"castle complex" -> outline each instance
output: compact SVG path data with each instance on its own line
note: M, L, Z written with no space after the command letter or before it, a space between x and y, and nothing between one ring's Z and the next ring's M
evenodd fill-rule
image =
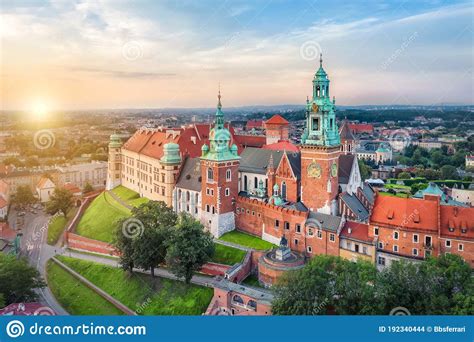
M428 256L449 252L459 254L473 266L474 262L474 208L460 206L446 197L431 186L415 198L400 198L380 195L371 187L362 181L357 160L354 138L345 121L339 130L335 113L335 98L330 96L330 81L321 60L312 82L312 98L307 98L305 129L298 147L289 141L289 123L278 114L265 122L266 139L236 134L232 127L225 123L220 91L213 124L197 124L173 129L165 128L139 130L123 145L115 134L110 139L107 188L111 189L121 184L152 200L163 201L177 212L187 212L198 220L217 238L234 229L248 233L278 245L284 240L284 248L262 258L259 279L266 285L271 285L283 263L299 268L306 258L319 254L338 255L352 260L363 259L371 261L381 268L398 259L421 260Z

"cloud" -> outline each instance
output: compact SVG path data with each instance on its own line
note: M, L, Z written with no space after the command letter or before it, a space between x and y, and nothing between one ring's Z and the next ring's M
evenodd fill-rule
M82 72L103 75L108 77L121 78L130 78L141 79L154 78L173 77L178 74L172 73L145 72L128 71L101 69L81 67L72 67L67 69L74 72Z

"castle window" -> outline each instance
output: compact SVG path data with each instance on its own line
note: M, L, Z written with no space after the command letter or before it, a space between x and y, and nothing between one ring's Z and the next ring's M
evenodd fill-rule
M413 243L418 243L419 242L419 238L418 234L413 234Z
M295 246L299 245L298 244L298 239L295 239L294 242Z
M208 205L206 205L206 212L210 212L210 206Z
M464 247L463 244L459 243L458 246L458 251L464 251Z
M256 177L254 177L254 189L257 189L258 187L258 178Z
M414 248L413 247L412 254L415 256L419 255L418 254L418 249Z
M249 300L247 305L255 310L257 309L257 305L256 301L252 300Z
M289 230L290 228L290 223L285 221L284 224L284 228L285 230Z
M382 266L385 266L386 262L386 261L385 257L383 257L379 256L378 259L378 264Z
M317 237L320 239L322 239L322 232L319 228L317 231Z
M244 304L244 302L242 298L243 297L241 297L238 295L234 295L232 299L233 301L234 302L240 304Z
M319 118L313 118L312 125L312 129L314 130L319 131Z
M186 200L189 201L190 201L190 193L188 190L186 193Z
M375 227L374 230L374 236L378 236L379 234L379 228Z
M395 231L393 235L394 240L398 240L399 238L399 232Z
M308 230L307 235L310 236L314 236L314 232L313 228L308 228Z
M398 245L394 245L393 248L393 252L398 252Z
M246 174L244 177L244 191L247 191L248 189L248 179Z
M297 233L301 233L301 225L300 224L296 224L295 229Z
M225 196L230 196L230 190L231 189L227 188L225 190Z
M312 247L311 246L307 246L307 251L308 253L312 253Z
M330 120L330 129L334 128L333 127L333 123L334 124L332 117Z
M275 220L275 229L279 229L279 224L280 226L279 220Z
M229 169L227 170L226 171L226 179L227 181L231 181L231 170Z
M445 242L445 246L449 248L451 247L451 240L446 240Z
M335 235L331 233L329 237L329 239L331 242L335 242Z
M208 168L207 173L208 182L209 181L213 181L213 170L212 168Z
M281 187L281 195L283 199L286 199L286 182L282 182Z
M212 214L215 214L215 208L216 207L212 206Z

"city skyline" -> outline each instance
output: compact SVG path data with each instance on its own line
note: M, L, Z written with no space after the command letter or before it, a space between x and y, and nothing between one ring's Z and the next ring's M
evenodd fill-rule
M0 87L2 109L34 110L38 112L63 109L156 108L172 107L177 108L214 107L218 83L222 87L224 107L255 105L305 104L305 95L312 93L309 84L319 64L319 53L323 54L324 66L331 75L332 93L339 105L427 105L443 103L472 104L472 5L468 2L437 3L406 3L324 4L306 1L293 3L267 1L222 3L158 3L142 1L134 5L123 2L83 2L77 3L32 1L19 4L2 2L1 46L2 69Z

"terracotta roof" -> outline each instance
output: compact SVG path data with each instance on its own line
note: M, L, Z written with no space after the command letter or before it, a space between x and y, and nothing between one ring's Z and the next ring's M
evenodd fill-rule
M267 124L283 125L287 125L290 123L280 115L278 114L277 114L273 116L268 120L264 123Z
M246 128L248 129L257 128L262 128L263 126L263 120L248 120L246 124Z
M353 133L354 132L358 133L365 132L373 132L374 129L372 124L366 124L350 123L349 126Z
M4 239L9 241L13 240L16 236L16 231L10 228L7 222L0 222L0 239Z
M242 146L243 148L248 147L256 147L260 148L264 146L266 142L266 137L262 135L235 135L234 137L236 141L238 146ZM240 153L241 152L239 148L239 155Z
M53 184L53 188L54 187L54 183L48 178L46 177L42 177L39 181L37 185L37 188L45 188L45 187L49 181L50 182Z
M368 232L369 225L367 224L350 221L346 221L342 230L340 234L341 237L372 243L374 238L370 238ZM349 234L349 230L350 228L350 232Z
M189 156L193 158L201 156L201 148L204 143L209 144L209 133L212 126L209 124L196 124L179 128L165 128L154 130L147 130L145 129L139 130L123 145L123 149L145 155L157 159L163 157L163 146L167 143L175 143L179 145L181 154ZM227 124L225 125L231 133L231 144L236 143L239 154L243 149L237 138L233 128Z
M474 239L474 207L463 207L444 205L440 207L440 220L441 220L440 224L441 236L446 237L461 238L465 238Z
M280 140L279 142L263 146L262 148L270 150L283 151L295 152L299 153L300 152L298 147L289 141L285 140Z
M81 189L74 184L70 183L65 183L63 188L71 192L72 194L81 193Z
M355 140L355 138L349 126L349 124L347 120L344 120L340 128L339 133L341 140Z
M409 198L403 198L391 196L379 196L376 197L370 221L371 224L379 224L397 227L401 229L405 228L408 229L438 231L438 217L437 213L438 207L438 202L429 200Z

